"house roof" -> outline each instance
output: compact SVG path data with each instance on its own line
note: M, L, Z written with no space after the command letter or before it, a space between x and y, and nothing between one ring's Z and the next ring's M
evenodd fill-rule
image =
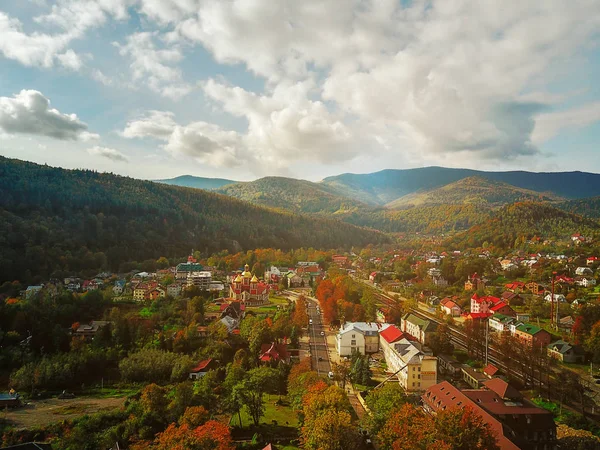
M429 331L434 332L437 328L437 323L419 317L411 313L407 313L403 318L404 320L416 325L424 331Z
M278 344L274 343L270 344L262 344L261 348L261 352L259 358L262 361L277 361L284 360L288 359L289 355L285 344Z
M579 354L585 353L581 347L576 345L572 345L565 341L561 340L557 340L546 347L550 349L558 352L564 354L572 349L574 353Z
M534 325L528 324L524 324L517 326L516 330L532 335L538 334L536 333L543 331L546 331L541 328Z
M395 326L394 325L390 325L389 327L384 330L380 332L380 336L384 339L390 344L399 340L403 337L405 337L405 334L399 329Z
M474 413L481 417L486 424L494 431L497 437L497 442L501 450L518 450L519 448L504 435L504 428L502 424L490 414L481 408L473 401L462 392L448 382L444 381L431 387L423 394L422 398L424 403L432 407L435 411L448 408L460 408L471 407Z
M474 320L484 319L489 317L493 315L490 313L476 313L470 312L467 316L466 315L467 319Z
M441 302L441 306L446 307L451 309L456 307L460 308L460 306L455 303L455 302L448 298L444 298Z
M491 377L495 375L499 370L499 369L492 364L490 362L483 370L483 372L487 375Z
M340 330L339 333L342 334L352 330L355 330L365 335L375 335L386 328L390 326L389 324L371 323L363 322L346 322Z
M501 310L501 309L506 307L511 308L505 302L501 301L497 303L490 307L490 310L495 311L493 312L497 311Z
M212 358L208 358L210 359L203 360L198 363L194 368L190 370L191 373L195 373L205 371L205 370L213 360Z

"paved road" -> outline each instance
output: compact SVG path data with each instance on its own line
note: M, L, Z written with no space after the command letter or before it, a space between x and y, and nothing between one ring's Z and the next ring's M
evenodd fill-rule
M319 375L327 375L331 370L330 358L326 341L326 336L320 334L326 332L321 316L317 311L316 303L309 300L307 302L309 319L313 321L309 327L308 332L310 340L311 362L313 369L316 370Z

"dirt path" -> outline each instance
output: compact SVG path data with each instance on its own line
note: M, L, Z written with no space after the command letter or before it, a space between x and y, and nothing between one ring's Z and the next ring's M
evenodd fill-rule
M62 400L58 399L50 399L30 402L28 405L12 410L10 409L5 412L0 412L0 417L6 418L12 424L19 429L38 427L65 420L70 420L79 417L83 415L117 408L123 405L125 401L124 397L120 398L86 398L66 399Z

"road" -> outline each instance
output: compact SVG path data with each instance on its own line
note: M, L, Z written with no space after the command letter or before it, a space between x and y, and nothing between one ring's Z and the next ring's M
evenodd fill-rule
M318 374L327 376L331 369L331 363L325 335L326 331L321 316L317 311L317 304L309 299L307 300L308 309L308 315L310 320L312 320L312 325L309 325L308 331L310 340L311 360L311 364L314 370L316 370Z

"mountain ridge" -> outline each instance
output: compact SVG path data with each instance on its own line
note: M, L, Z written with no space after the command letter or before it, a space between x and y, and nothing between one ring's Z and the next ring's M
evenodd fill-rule
M237 181L221 178L199 177L191 175L182 175L168 179L149 180L154 182L163 184L209 190L214 190L226 185L237 183Z

